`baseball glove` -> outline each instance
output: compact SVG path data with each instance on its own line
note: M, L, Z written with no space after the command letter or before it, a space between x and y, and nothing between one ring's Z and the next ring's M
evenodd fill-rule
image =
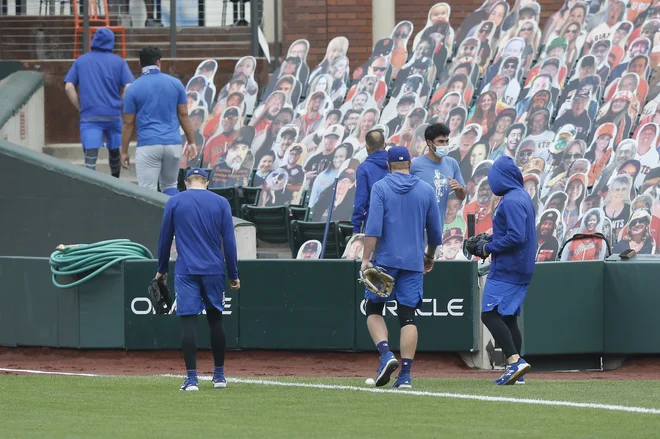
M484 247L489 241L490 236L486 233L482 233L468 238L465 242L465 248L469 254L485 259L484 254Z
M172 297L166 285L160 281L153 279L148 289L148 295L154 309L158 315L163 315L168 313L172 306Z
M384 298L389 297L392 293L394 285L394 278L385 272L385 270L381 267L370 267L363 271L360 271L360 277L358 280L363 283L372 292L379 297Z

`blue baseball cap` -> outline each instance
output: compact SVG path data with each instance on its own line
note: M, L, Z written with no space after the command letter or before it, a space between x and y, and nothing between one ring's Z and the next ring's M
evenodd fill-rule
M410 161L411 159L409 151L406 147L402 146L392 146L388 151L387 155L387 159L388 163L397 162L401 162Z
M207 172L203 169L199 168L190 168L192 169L188 170L185 176L185 179L187 179L192 175L200 175L204 177L204 178L208 180L208 176Z

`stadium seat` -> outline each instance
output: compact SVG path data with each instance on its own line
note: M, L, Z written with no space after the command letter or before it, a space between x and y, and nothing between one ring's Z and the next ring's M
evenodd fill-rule
M238 193L236 188L231 187L229 188L209 188L210 191L223 197L227 199L231 207L232 212L232 216L237 217L239 208L239 198Z
M326 222L307 222L295 220L291 222L293 235L292 240L293 245L292 250L292 255L296 256L301 245L308 240L317 240L323 243L323 239L326 227ZM324 254L323 259L339 259L341 255L339 251L337 227L337 223L331 222L329 225Z
M262 189L261 187L241 187L239 189L240 193L240 197L242 201L242 204L255 205L259 199L260 193Z
M257 238L265 242L276 244L288 243L289 239L288 214L288 210L286 206L265 207L259 207L246 204L242 206L243 214L243 218L247 221L252 222L257 227Z

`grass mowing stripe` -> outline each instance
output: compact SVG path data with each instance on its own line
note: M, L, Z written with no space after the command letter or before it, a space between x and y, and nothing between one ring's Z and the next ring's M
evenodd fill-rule
M381 389L366 387L288 382L235 378L228 378L228 382L260 385L290 387L323 389L328 390L346 390L376 393L389 393L409 395L484 401L489 402L504 402L539 405L594 409L647 414L660 414L660 409L593 403L580 403L576 402L521 398L500 397L454 393L431 392L397 389ZM1 371L37 374L94 377L113 377L110 375L105 375L68 372L58 372L18 369L0 368ZM163 374L157 376L184 379L185 375ZM212 376L200 376L199 379L204 381L211 380Z
M229 383L235 382L237 383L276 386L310 388L329 390L347 390L377 393L384 393L403 394L407 395L474 400L492 402L506 402L528 404L558 406L578 408L586 408L648 414L660 414L660 409L593 403L584 403L523 398L496 397L490 396L464 394L435 392L430 392L398 389L381 389L365 387L288 382L235 378L227 378ZM158 376L186 379L184 375L165 374ZM200 376L199 380L211 380L212 376Z

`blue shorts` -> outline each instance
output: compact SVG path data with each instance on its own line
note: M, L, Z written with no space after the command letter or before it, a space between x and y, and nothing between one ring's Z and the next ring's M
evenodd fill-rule
M84 150L89 149L97 149L101 147L106 146L108 150L113 150L121 147L122 137L122 120L114 120L116 121L92 122L79 122L81 137L81 142Z
M177 305L176 315L195 315L200 314L205 308L214 307L220 311L224 311L225 299L225 275L174 275L175 294Z
M497 280L487 279L485 285L482 300L482 312L492 311L497 305L499 314L504 316L513 315L520 316L522 307L526 295L529 284L515 284Z
M393 268L383 266L387 274L391 275L394 279L394 286L392 295L387 298L378 297L369 290L365 288L365 298L375 303L381 303L396 300L399 305L408 306L416 309L421 308L423 296L423 273L419 272Z

